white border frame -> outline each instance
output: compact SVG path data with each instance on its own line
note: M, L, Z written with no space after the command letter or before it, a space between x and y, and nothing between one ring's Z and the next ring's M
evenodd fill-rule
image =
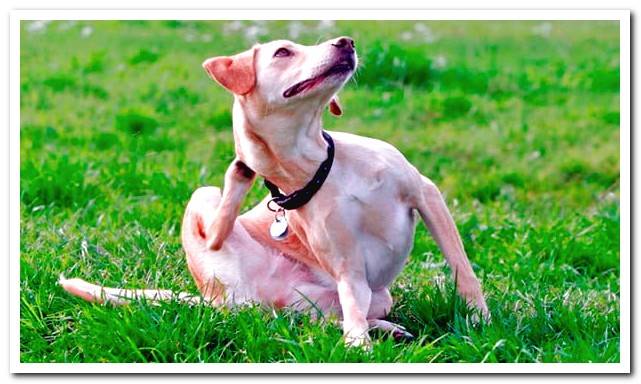
M624 10L19 10L10 13L10 110L10 167L9 171L10 227L10 373L17 373L396 373L630 373L631 268L631 188L630 63L630 10ZM620 363L586 363L503 363L489 364L467 363L413 363L383 364L379 363L309 364L239 364L222 363L186 364L67 363L20 363L20 276L19 272L20 246L20 168L20 21L25 20L86 20L172 19L193 20L367 20L612 20L620 22L620 236Z

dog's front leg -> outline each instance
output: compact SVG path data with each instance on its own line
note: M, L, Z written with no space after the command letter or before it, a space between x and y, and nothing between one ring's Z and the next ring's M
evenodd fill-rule
M237 217L242 203L247 192L250 188L255 178L255 172L248 167L245 163L238 159L235 159L228 168L225 174L224 187L221 200L216 211L214 219L207 231L207 244L210 249L215 250L220 250L225 240L229 235L233 229L236 217Z
M465 253L461 239L455 224L439 190L430 180L423 176L422 179L420 203L418 209L430 232L436 241L444 255L451 269L456 282L458 292L465 299L467 303L479 309L485 319L489 321L490 315L480 285Z
M360 346L369 347L370 343L370 339L368 333L369 325L367 319L372 293L364 274L347 273L340 277L337 283L337 290L343 315L343 330L346 344L352 346Z
M343 333L346 345L367 347L371 344L368 333L369 325L367 321L367 316L372 299L372 291L365 275L365 263L357 252L348 252L349 258L339 263L343 265L343 270L338 272L338 277L336 281L336 287L343 314Z
M349 214L353 211L350 206L325 206L326 221L316 231L312 231L311 242L321 266L334 277L342 314L342 326L345 343L349 346L361 346L367 348L371 346L368 330L369 329L368 316L372 302L373 293L367 278L364 244L359 240L359 236L356 216Z

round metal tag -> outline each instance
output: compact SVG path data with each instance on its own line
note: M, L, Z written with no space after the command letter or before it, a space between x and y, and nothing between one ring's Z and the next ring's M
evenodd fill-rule
M270 226L270 234L273 239L278 240L282 240L287 236L288 232L288 224L286 219L284 215L280 216L276 215L275 219Z

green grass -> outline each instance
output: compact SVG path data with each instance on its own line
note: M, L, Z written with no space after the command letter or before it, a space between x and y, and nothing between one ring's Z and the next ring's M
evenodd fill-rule
M619 28L615 22L340 22L333 25L305 22L300 32L289 22L242 23L220 22L53 22L38 30L32 22L23 22L21 36L21 296L21 362L618 362L620 358L619 295ZM355 38L363 66L341 94L345 115L338 120L326 115L325 127L383 139L397 146L417 168L434 180L444 192L476 272L481 279L493 317L491 325L470 326L437 246L421 224L409 262L391 289L396 303L390 317L417 336L414 342L400 343L375 334L372 352L344 348L339 328L327 322L313 322L308 315L250 307L225 310L167 302L157 306L142 302L117 308L87 303L66 294L56 283L59 273L115 286L158 287L197 293L180 247L179 228L182 213L192 191L203 185L221 185L226 165L234 157L229 95L209 79L199 65L206 57L243 51L255 41L245 31L258 31L260 42L299 33L297 40L308 44L345 33ZM257 203L267 192L257 183L246 200L245 209Z

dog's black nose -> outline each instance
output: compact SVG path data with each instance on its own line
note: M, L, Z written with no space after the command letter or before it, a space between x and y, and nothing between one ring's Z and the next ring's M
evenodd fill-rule
M353 52L355 47L355 43L354 42L351 38L347 37L341 37L337 39L336 40L332 45L339 49L344 50L351 52Z

